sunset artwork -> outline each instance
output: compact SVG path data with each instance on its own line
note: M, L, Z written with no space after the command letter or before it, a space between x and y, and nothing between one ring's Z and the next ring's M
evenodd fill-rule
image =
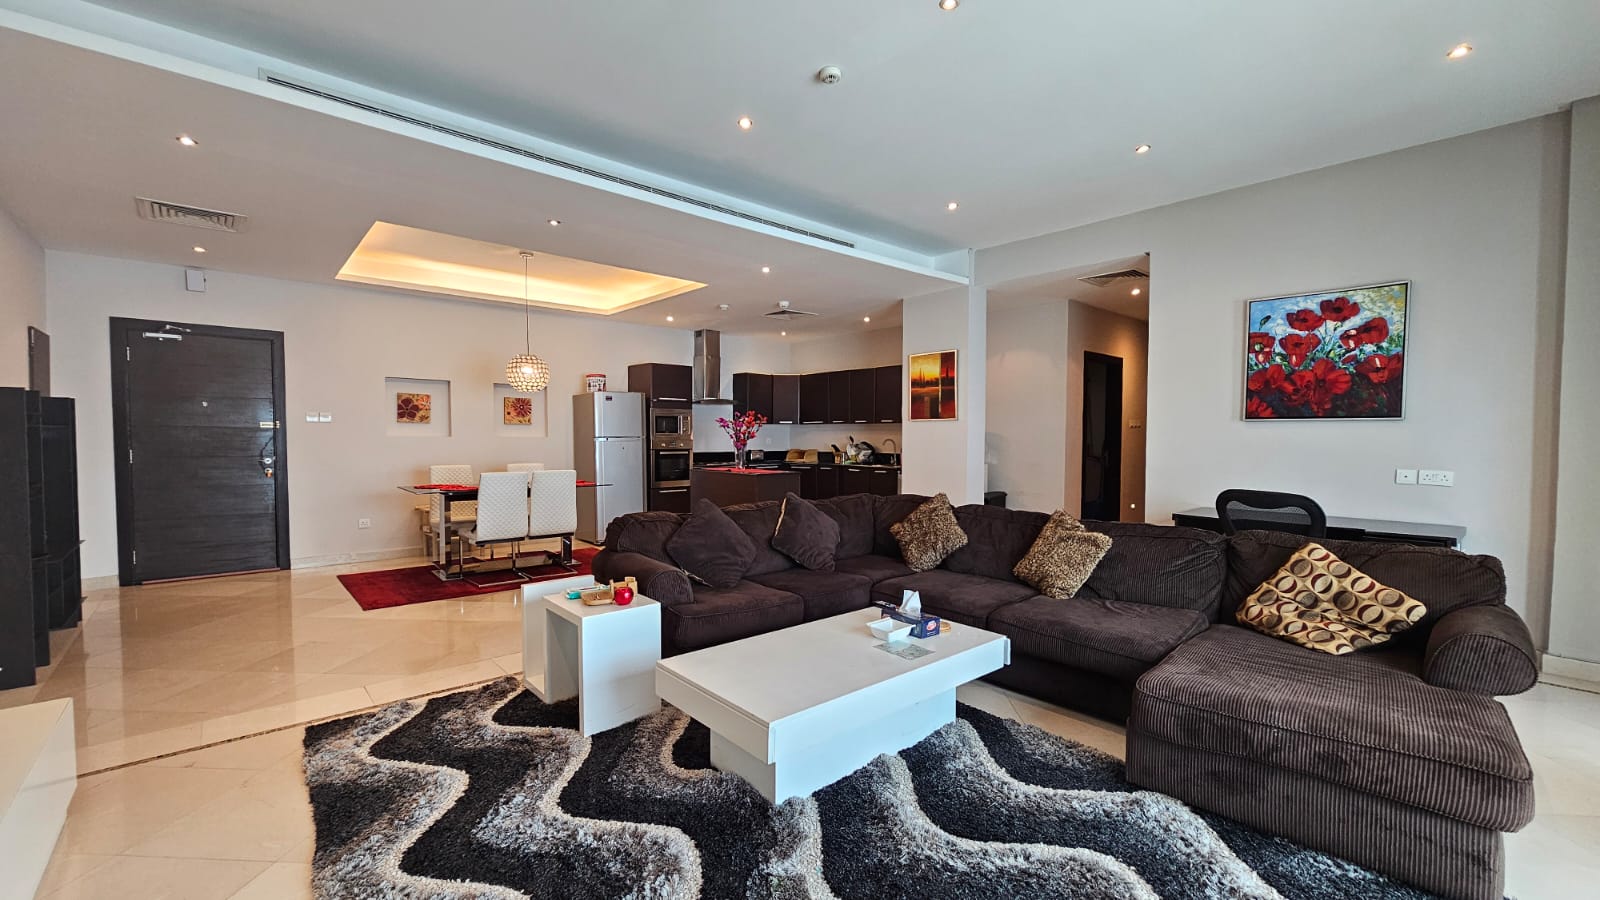
M418 393L398 392L396 396L396 422L410 424L431 424L431 395L426 393Z
M957 418L957 352L953 350L914 354L909 357L910 419L914 421L939 420L953 420Z
M520 396L503 397L503 424L510 425L532 425L532 398Z
M1409 281L1319 293L1249 301L1245 349L1243 418L1248 421L1275 420L1399 419L1403 417L1406 323Z

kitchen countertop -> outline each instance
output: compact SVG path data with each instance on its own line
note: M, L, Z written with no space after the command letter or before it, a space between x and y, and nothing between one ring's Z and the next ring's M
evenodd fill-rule
M778 475L785 474L785 470L776 468L769 468L755 469L751 468L741 469L730 467L705 467L694 470L701 472L713 472L732 475L745 476Z

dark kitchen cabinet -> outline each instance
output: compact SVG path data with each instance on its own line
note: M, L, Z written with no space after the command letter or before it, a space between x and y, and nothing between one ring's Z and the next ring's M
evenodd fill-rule
M773 375L771 388L772 398L772 414L769 418L774 424L793 424L801 421L800 410L800 387L801 375Z
M879 367L873 370L874 397L872 419L880 423L898 423L902 421L902 367L898 365Z
M876 419L875 408L875 373L872 368L851 370L847 373L849 380L849 421L853 424L864 424L872 422Z
M845 466L840 468L839 481L839 493L843 495L862 494L871 493L870 470L855 466Z
M657 405L687 405L691 404L693 371L692 366L656 363L631 364L628 368L628 391L643 393L649 403Z
M800 496L805 499L817 499L817 472L816 467L808 466L801 466L794 469L800 475Z
M652 488L649 493L649 510L654 511L662 511L683 514L689 514L691 508L690 499L690 488L686 487L678 488Z
M847 371L826 372L827 383L828 411L827 421L831 423L846 424L850 422L851 402L850 396L851 386L851 373Z
M835 465L821 465L816 467L816 482L815 499L826 499L837 496L841 493L840 488L840 467Z
M773 386L775 376L761 373L734 373L733 378L733 409L736 416L751 411L765 417L768 422L775 422Z
M896 469L872 469L869 476L870 492L877 495L886 496L892 496L899 493L900 470Z
M816 424L829 422L829 392L830 382L829 373L816 373L799 376L799 406L800 422L808 424Z

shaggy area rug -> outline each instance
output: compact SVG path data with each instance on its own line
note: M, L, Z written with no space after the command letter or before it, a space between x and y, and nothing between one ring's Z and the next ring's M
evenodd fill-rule
M961 705L958 720L899 755L886 755L818 793L773 807L741 778L709 768L709 732L673 708L587 739L578 734L575 702L545 705L511 678L424 702L411 701L306 729L305 766L317 831L312 883L319 898L775 898L1388 898L1428 896L1348 863L1251 830L1126 783L1118 760L1033 727Z

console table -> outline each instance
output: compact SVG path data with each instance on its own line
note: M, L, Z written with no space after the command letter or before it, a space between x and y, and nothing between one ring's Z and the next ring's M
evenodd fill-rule
M1462 526L1334 516L1326 517L1327 537L1336 540L1398 543L1457 548L1465 538L1467 529ZM1199 528L1222 533L1222 524L1214 508L1199 507L1174 513L1172 518L1175 525ZM1248 516L1249 521L1261 523L1281 522L1286 525L1303 525L1303 519L1294 515L1262 510L1250 510Z

